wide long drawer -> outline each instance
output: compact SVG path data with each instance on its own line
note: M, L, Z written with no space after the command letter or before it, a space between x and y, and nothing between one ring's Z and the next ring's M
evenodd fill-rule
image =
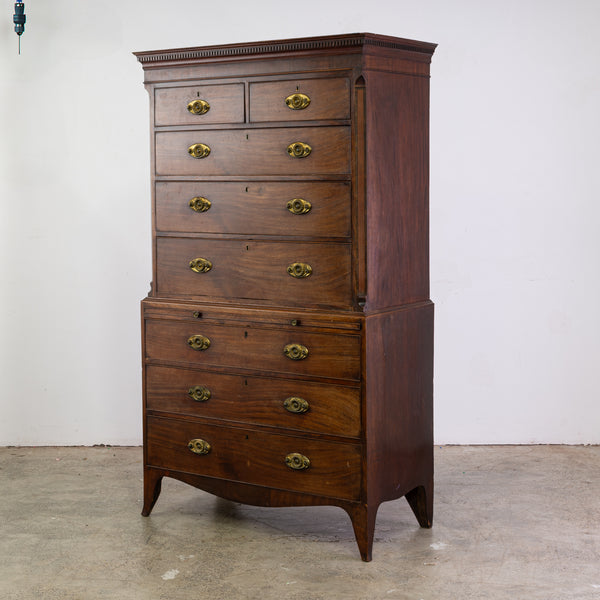
M273 327L261 326L257 323L222 325L200 320L196 323L184 321L145 319L145 355L147 360L180 363L190 366L220 367L229 369L288 374L294 376L311 376L360 381L361 336L356 334L337 334L308 331L300 327Z
M157 262L156 291L158 295L188 298L242 299L265 300L281 306L305 306L314 305L346 308L351 306L351 245L344 243L269 242L242 240L226 240L158 237L157 242Z
M189 232L275 235L287 235L319 237L349 237L351 233L351 209L350 186L349 182L250 182L156 182L156 227L158 232Z
M349 127L296 127L236 130L205 130L174 132L157 132L155 136L156 176L179 175L183 176L242 175L304 175L349 174L351 170L351 140Z
M149 466L264 486L331 497L355 500L359 498L361 479L361 445L322 441L309 438L260 432L249 429L233 428L212 424L154 417L149 417L147 421L147 461Z
M360 388L353 386L343 386L288 379L224 374L210 371L148 365L146 369L146 407L148 411L177 413L183 415L221 419L252 424L257 424L355 437L360 436Z

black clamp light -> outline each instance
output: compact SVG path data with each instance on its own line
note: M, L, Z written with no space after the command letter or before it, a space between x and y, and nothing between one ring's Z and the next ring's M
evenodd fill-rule
M19 55L20 53L20 40L25 28L26 16L24 12L25 6L22 0L18 0L15 4L15 13L13 17L14 27L15 31L19 37Z

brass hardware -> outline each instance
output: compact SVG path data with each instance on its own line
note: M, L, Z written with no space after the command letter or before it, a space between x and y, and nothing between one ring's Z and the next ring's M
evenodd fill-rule
M202 313L198 311L194 311L192 314L193 317L198 319L201 318L202 318Z
M204 273L210 271L212 268L212 263L207 259L199 257L194 259L189 262L190 269L197 273Z
M188 345L194 350L201 351L207 350L211 344L210 339L200 334L195 334L197 335L190 336L187 341Z
M299 93L294 93L286 98L285 102L288 107L293 110L300 110L304 109L308 107L311 101L307 95Z
M200 159L207 157L211 151L210 147L206 145L201 143L191 145L188 149L188 152L193 158Z
M304 399L299 397L289 397L284 400L283 405L285 409L289 412L297 414L302 414L308 411L310 407L308 402Z
M209 111L210 105L207 101L199 99L189 102L187 106L187 110L191 113L196 115L200 115L204 114Z
M298 319L292 319L290 322L291 325L294 326L299 326L301 325L301 321Z
M283 350L284 355L288 358L292 360L303 360L308 356L309 352L308 348L300 344L294 343L285 346Z
M195 385L197 386L190 387L188 391L188 395L195 401L200 402L204 402L210 399L211 395L210 390L206 387L199 385Z
M296 142L291 144L287 146L287 151L289 155L295 158L303 158L309 156L312 151L311 146L302 142Z
M285 458L285 462L288 467L294 470L307 470L310 466L310 461L308 457L299 453L289 453Z
M193 211L201 213L201 212L205 212L211 208L211 202L207 199L203 197L193 197L189 202L189 206Z
M188 446L189 450L194 453L200 455L204 455L208 454L211 450L211 445L206 441L202 439L193 439L189 441Z
M294 198L287 203L287 210L294 214L299 215L309 213L312 207L312 204L304 199L298 198Z
M309 277L312 273L312 267L306 263L301 263L299 262L290 264L287 268L287 273L291 276L295 278L304 278Z

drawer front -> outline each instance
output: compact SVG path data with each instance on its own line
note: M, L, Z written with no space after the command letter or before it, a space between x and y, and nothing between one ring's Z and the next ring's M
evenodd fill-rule
M145 319L162 319L198 322L198 319L215 324L223 324L232 325L239 322L243 326L251 322L261 327L277 328L281 327L292 328L296 332L298 327L323 333L353 333L357 334L363 329L364 317L358 313L328 312L309 312L292 309L283 310L276 307L262 308L251 308L232 305L228 306L219 305L209 302L182 302L174 300L146 298L141 302Z
M204 370L184 369L149 365L146 369L146 406L149 411L177 413L183 415L221 419L239 422L269 425L278 427L356 437L360 436L360 388L315 383L299 380L223 374Z
M237 84L215 85L203 85L184 87L155 88L155 126L178 125L197 125L217 123L239 123L244 121L244 85L238 82Z
M295 375L307 375L358 381L360 377L360 335L329 334L308 332L301 327L272 328L241 324L231 325L221 325L200 321L196 323L164 320L147 320L145 327L145 351L147 359L175 363L183 363L191 366L218 367ZM286 349L293 357L301 345L309 352L305 358L291 358L284 353ZM190 344L199 341L206 337L210 342L206 349L194 349Z
M207 130L176 132L159 132L155 134L156 148L156 175L204 176L209 175L304 175L349 174L351 167L350 127L294 127L288 128L233 130ZM188 150L200 144L210 149L203 158L193 158ZM296 157L290 154L299 143L311 148L308 156Z
M358 499L360 494L361 453L359 444L346 444L309 439L293 436L265 433L247 429L230 428L213 424L188 422L178 420L149 417L147 423L147 453L149 466L282 489L346 499ZM293 454L308 458L310 464L305 469L295 470L286 465L286 458ZM187 446L193 440L202 440L210 446L206 454L195 454Z
M156 182L156 226L158 231L278 235L292 235L319 237L349 237L351 232L351 191L349 182L295 182L282 183L256 182Z
M334 79L313 79L250 83L250 120L254 122L350 119L350 84L347 78L336 78Z
M216 240L176 238L157 238L157 266L156 289L158 295L195 298L244 299L259 299L285 306L302 306L313 305L337 307L349 307L351 303L351 244L336 243L269 242L236 240ZM195 259L206 259L210 264L210 270L200 273L193 270ZM305 274L296 272L297 264L310 267L310 274L303 277L294 277L288 273L288 267L296 274Z

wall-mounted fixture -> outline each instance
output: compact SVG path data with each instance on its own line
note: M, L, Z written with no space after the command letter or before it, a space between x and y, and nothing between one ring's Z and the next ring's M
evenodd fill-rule
M25 6L22 0L18 0L15 4L15 13L13 17L14 29L18 36L19 42L19 55L20 53L20 40L25 28L26 16L24 12Z

